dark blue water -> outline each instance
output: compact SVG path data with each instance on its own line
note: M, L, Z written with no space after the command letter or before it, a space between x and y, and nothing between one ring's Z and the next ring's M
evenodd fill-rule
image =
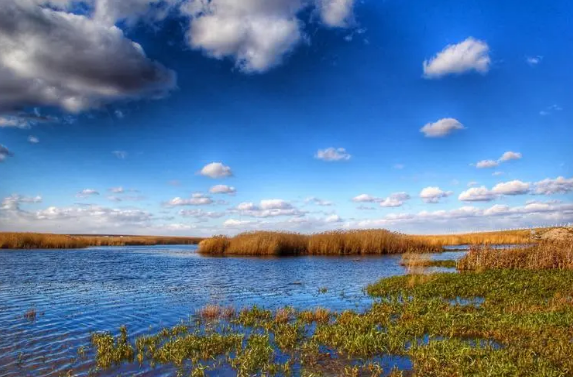
M399 264L401 256L301 257L259 258L227 257L207 257L196 254L196 246L148 246L144 247L115 247L72 250L0 250L0 376L58 376L73 369L74 375L88 375L93 366L89 361L79 359L77 351L80 346L89 344L90 331L116 331L122 325L127 325L131 336L152 333L190 318L201 308L207 304L231 305L238 309L256 304L270 309L289 305L301 309L325 307L336 311L346 309L363 310L371 304L370 298L364 294L363 289L380 278L404 274L405 270ZM174 374L173 368L164 367L151 370L135 368L93 375L161 376ZM464 253L448 252L435 257L441 259L459 258ZM37 313L35 319L28 319L23 316L31 308ZM320 288L327 288L326 293L319 293Z

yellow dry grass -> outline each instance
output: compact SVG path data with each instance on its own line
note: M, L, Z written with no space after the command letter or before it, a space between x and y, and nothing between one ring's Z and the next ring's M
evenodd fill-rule
M68 235L54 234L32 233L12 233L2 232L0 235L0 249L60 249L81 248L93 246L160 245L185 244L196 244L200 242L201 238L181 237L139 236L98 236Z
M525 230L517 230L461 234L445 235L423 235L412 236L418 239L432 244L443 245L459 245L494 244L528 244L532 242L532 230L527 229Z
M458 270L476 270L480 271L492 269L520 269L537 270L550 269L573 270L573 243L566 241L545 241L532 246L509 249L498 249L487 246L476 246L471 248L467 255L458 262Z
M307 254L311 255L372 254L396 254L410 252L436 252L441 251L442 245L434 244L409 236L384 230L357 230L355 231L337 231L308 235L304 235L296 233L278 232L253 232L243 233L233 237L218 236L204 240L199 244L199 252L209 254L266 255L290 255Z

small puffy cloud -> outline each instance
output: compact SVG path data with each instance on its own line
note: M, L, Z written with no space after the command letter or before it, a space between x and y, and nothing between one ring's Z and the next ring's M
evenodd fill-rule
M216 185L212 187L211 187L209 191L210 193L215 194L233 194L237 193L235 187L224 185Z
M492 176L500 176L504 175L504 172L500 171L495 171L497 172L492 173Z
M332 27L346 27L353 22L353 10L354 0L317 0L317 4L322 21L325 25Z
M522 158L522 154L518 152L508 151L504 153L499 159L495 160L484 160L480 161L475 165L478 169L499 167L498 166L502 163L514 160L518 160Z
M324 222L328 224L339 223L343 222L343 219L338 215L334 214L329 216L324 219Z
M299 210L290 203L281 199L270 199L266 200L261 200L259 204L248 202L241 203L234 209L230 211L236 212L243 216L246 216L260 218L264 218L284 216L290 216L297 217L304 216L306 212Z
M379 205L382 207L401 207L404 203L406 201L411 199L410 195L404 192L400 192L398 193L394 193L390 195L390 196L379 201Z
M543 57L541 56L530 56L526 58L526 62L531 66L535 66L542 62Z
M403 206L404 202L411 199L410 195L404 192L397 192L399 193L394 193L389 196L385 198L381 198L372 196L367 194L362 194L357 196L352 199L353 202L360 203L378 203L382 207L398 207Z
M475 181L472 181L468 182L467 186L469 187L473 187L478 185L479 183Z
M8 148L3 145L0 144L0 162L6 161L5 160L9 157L13 157L14 155Z
M147 58L141 46L126 37L120 28L95 21L87 16L54 9L39 1L23 0L3 0L0 11L0 108L8 111L30 106L53 106L74 113L98 107L114 101L144 98L157 98L163 96L176 87L176 73Z
M331 147L326 149L320 150L317 151L315 158L325 161L348 161L352 156L343 148L335 148Z
M100 194L97 190L91 189L84 189L76 194L76 197L81 198L85 198L95 196L101 195Z
M201 209L192 209L190 210L183 210L179 211L179 215L183 217L191 217L199 219L211 219L220 218L226 215L225 214L224 212L216 212L204 211Z
M203 167L199 173L201 175L214 179L229 177L233 175L231 168L219 162L213 162Z
M509 151L507 151L501 156L499 160L500 162L504 162L512 160L518 160L522 158L522 154L517 152Z
M480 187L474 187L467 190L461 193L458 198L461 201L475 202L486 201L491 201L496 199L496 194L487 189L484 185Z
M379 198L377 198L367 194L362 194L357 196L352 199L353 202L362 203L371 203L379 201Z
M128 152L124 151L115 150L117 151L113 151L112 154L119 159L126 159L128 155Z
M523 195L529 193L530 189L530 184L517 180L512 181L498 184L492 188L492 193L502 195Z
M110 192L117 194L124 193L125 191L126 190L122 187L120 186L118 187L114 187L109 189Z
M29 143L36 144L40 142L38 141L40 141L38 137L31 135L27 139Z
M453 194L451 191L444 191L442 190L438 187L426 187L421 191L419 196L424 202L429 203L438 203L442 198L446 198Z
M541 113L538 113L542 116L550 115L554 113L555 112L561 111L563 109L558 105L554 104L539 112Z
M224 227L233 228L240 228L254 225L258 223L258 221L244 220L229 219L225 221L224 221L223 225Z
M547 179L534 183L535 189L535 194L547 195L558 194L563 194L568 193L573 191L573 178L567 179L561 176L554 179Z
M485 74L489 71L491 60L489 54L489 46L485 42L470 37L458 44L449 45L429 60L425 60L423 63L424 77L431 79L438 78L451 74L459 75L467 72L474 71Z
M457 120L453 118L443 118L433 123L429 123L424 126L420 129L420 132L424 133L425 137L431 138L435 138L444 137L456 131L465 129L462 123Z
M188 206L194 206L209 205L214 203L213 199L210 197L200 193L195 193L190 198L186 198L176 197L167 202L162 204L167 207Z
M305 203L307 204L311 204L319 206L332 206L333 204L332 202L315 197L310 197L305 199Z
M498 162L494 160L483 160L476 163L476 168L480 169L489 168L493 168L499 166L499 162Z

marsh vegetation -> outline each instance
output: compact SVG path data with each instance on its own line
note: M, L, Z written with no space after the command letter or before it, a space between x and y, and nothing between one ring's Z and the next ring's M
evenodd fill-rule
M76 235L49 234L39 233L16 233L0 232L0 249L71 249L84 248L94 246L135 246L193 244L198 244L202 238L192 237L173 237L151 236L98 236Z
M130 338L124 327L115 338L111 333L95 333L91 339L98 368L111 368L114 364L129 363L177 366L181 375L203 376L210 371L232 369L237 376L261 375L344 376L530 376L569 376L573 371L573 266L570 262L571 244L543 243L529 248L505 249L475 248L458 262L421 259L407 255L402 262L408 266L458 267L469 272L424 274L416 273L383 279L367 287L366 292L376 300L369 309L359 312L350 310L335 312L319 307L299 311L289 307L271 311L256 306L238 311L213 306L205 308L199 316L155 334ZM395 360L395 366L383 360Z

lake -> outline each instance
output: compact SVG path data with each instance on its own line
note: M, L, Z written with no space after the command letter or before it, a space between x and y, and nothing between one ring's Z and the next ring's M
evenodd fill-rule
M73 369L74 375L117 376L169 376L175 374L172 367L145 368L133 367L89 374L94 366L89 360L78 359L78 347L89 345L91 331L112 331L115 335L120 325L127 325L131 336L154 332L188 319L207 304L229 305L239 308L255 305L271 309L288 305L301 309L323 307L338 311L346 309L363 310L373 302L362 290L380 278L404 274L405 270L399 263L402 256L344 256L260 257L209 257L198 254L195 246L146 246L142 247L113 247L70 250L0 250L0 376L59 376ZM464 251L453 251L435 255L433 259L458 259ZM30 308L36 311L35 319L23 316Z

